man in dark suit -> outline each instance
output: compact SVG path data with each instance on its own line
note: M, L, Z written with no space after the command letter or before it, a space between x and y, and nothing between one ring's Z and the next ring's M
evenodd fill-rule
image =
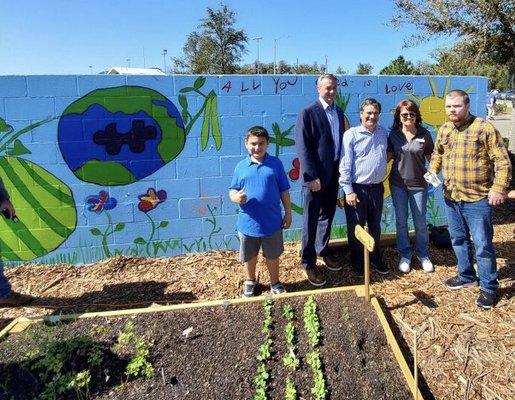
M329 252L328 245L332 222L335 212L338 193L338 167L341 154L343 132L348 129L349 124L341 109L334 103L337 95L337 78L331 74L324 74L319 77L317 81L318 100L300 112L296 125L296 144L300 162L300 166L303 189L303 227L301 264L310 283L315 286L322 286L326 282L324 273L316 265L317 255L324 257L325 264L330 270L337 271L342 268L340 259Z

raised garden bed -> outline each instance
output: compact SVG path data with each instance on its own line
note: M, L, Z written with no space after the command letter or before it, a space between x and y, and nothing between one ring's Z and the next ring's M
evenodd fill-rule
M107 317L83 318L55 324L34 323L22 332L8 335L0 344L0 398L34 399L44 391L40 376L55 360L49 358L51 343L58 343L68 349L88 336L86 350L74 352L75 364L66 365L65 371L51 375L64 377L58 388L69 387L59 398L125 399L254 399L262 386L267 399L285 399L287 381L298 399L322 398L333 399L407 399L412 397L406 380L389 344L374 308L354 291L334 292L317 292L313 299L319 324L319 341L314 345L309 339L305 319L306 296L277 296L265 308L263 298L250 302L223 302L219 305L181 309L172 311ZM314 391L317 373L312 353L315 349L319 357L318 396ZM89 371L89 382L86 376L65 376L71 370ZM293 354L298 366L292 367L295 362L285 363L284 357ZM263 356L262 344L268 344L269 355ZM129 363L137 373L127 373ZM136 351L137 344L149 353ZM285 313L285 305L291 306L291 313ZM103 359L101 364L90 363L99 358ZM290 321L289 335L284 329ZM258 376L264 378L257 384Z

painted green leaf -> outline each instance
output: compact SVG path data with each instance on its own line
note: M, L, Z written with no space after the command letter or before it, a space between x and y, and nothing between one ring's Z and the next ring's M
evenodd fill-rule
M188 107L188 104L186 96L182 95L179 95L178 98L179 104L185 109L189 108Z
M19 139L16 139L13 144L13 147L6 152L7 155L13 156L17 156L27 154L32 154L22 143Z
M282 135L279 125L277 123L273 123L272 126L272 130L275 134L276 136L280 136Z
M101 231L97 228L94 228L90 229L91 234L95 236L100 236L102 235Z
M169 225L169 221L161 221L159 225L159 227L165 228L166 227Z
M283 132L284 137L285 136L289 136L289 135L293 129L294 127L294 125L291 125L287 130Z
M123 223L118 223L115 227L114 231L116 232L121 231L125 228L125 224Z
M206 78L202 76L199 76L195 81L193 87L198 90L199 89L203 86L206 80Z
M141 237L136 237L138 238L134 239L134 243L136 244L140 244L141 245L146 244L146 240L145 239Z
M195 91L195 88L193 87L185 87L180 90L180 93L186 93L190 92Z
M13 127L11 125L7 124L5 120L1 118L0 119L0 132L11 132L13 131Z
M219 150L222 145L222 139L219 122L218 116L218 112L217 99L216 95L212 90L212 100L210 112L211 120L212 135L214 140L216 149Z
M285 137L280 137L276 139L275 143L280 146L286 147L295 145L295 141L289 138Z
M211 97L208 97L205 101L205 106L203 120L201 130L201 147L204 151L207 147L209 136L210 127L210 123L211 117L210 119L211 101Z

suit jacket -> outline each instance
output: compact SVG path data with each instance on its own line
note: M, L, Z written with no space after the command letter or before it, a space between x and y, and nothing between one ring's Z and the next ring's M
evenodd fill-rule
M335 156L334 141L332 136L330 124L321 102L318 100L304 109L299 113L296 125L296 146L300 161L300 167L302 183L305 187L309 181L320 179L321 187L326 187L334 171ZM336 106L337 113L339 118L340 150L340 156L343 136L344 131L349 128L349 123L342 110Z

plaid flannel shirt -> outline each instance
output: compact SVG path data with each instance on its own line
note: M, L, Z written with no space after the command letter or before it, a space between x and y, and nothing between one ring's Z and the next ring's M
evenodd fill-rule
M488 196L489 190L500 193L505 193L509 185L511 177L511 165L508 154L500 134L491 124L481 118L470 115L466 123L457 129L452 122L447 122L440 127L431 160L430 169L437 174L441 170L444 176L444 193L447 198L454 201L476 201Z

